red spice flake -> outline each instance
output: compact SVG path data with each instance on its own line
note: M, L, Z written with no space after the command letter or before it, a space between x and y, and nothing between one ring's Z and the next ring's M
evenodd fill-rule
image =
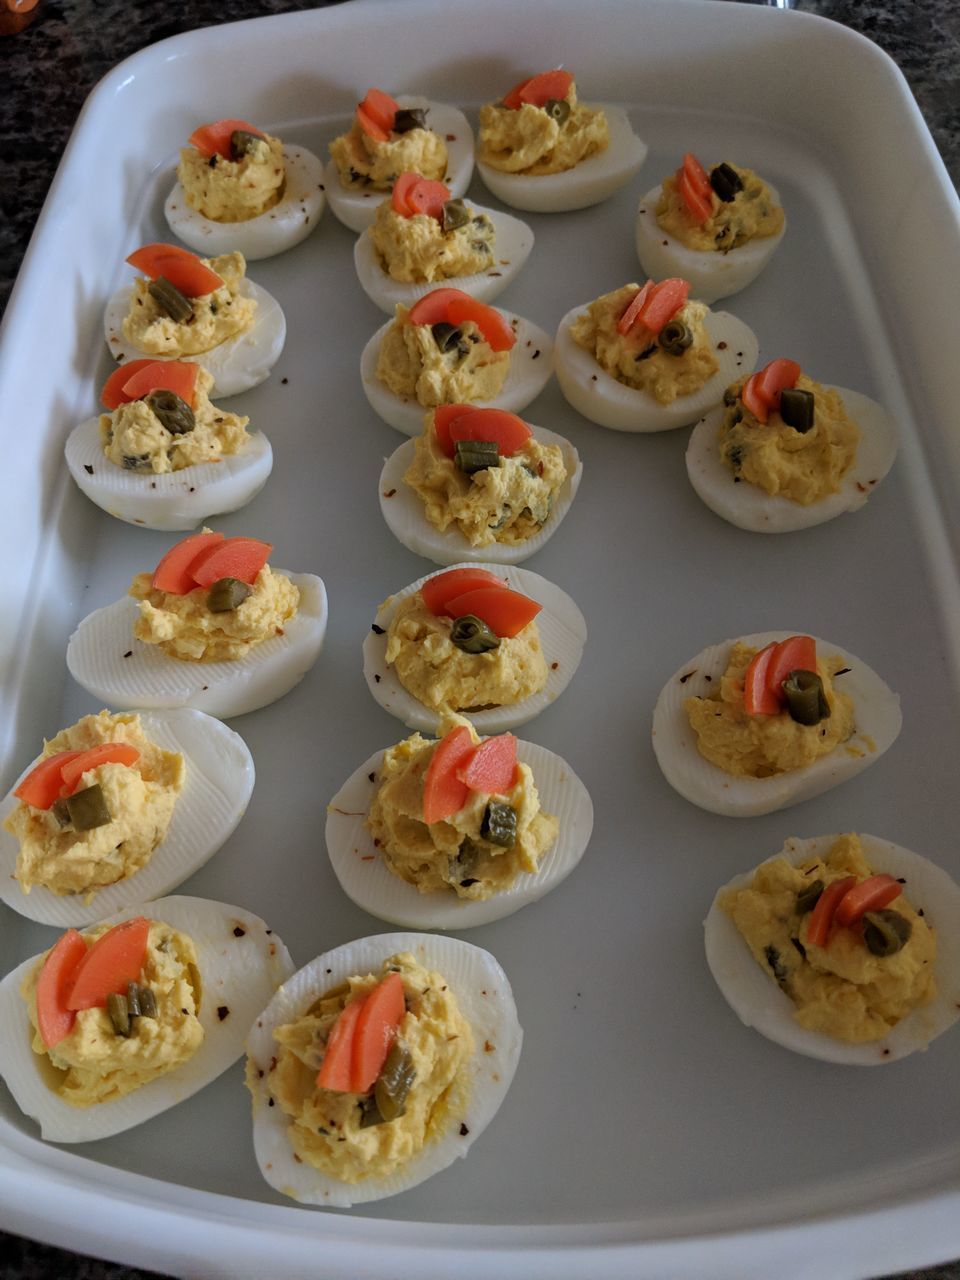
M230 1011L228 1006L222 1005L217 1007L217 1014L218 1018L222 1023L229 1015Z
M555 661L551 663L551 670L557 670L559 667L559 662Z
M391 498L396 495L397 490L395 488L385 492L383 496L386 498Z

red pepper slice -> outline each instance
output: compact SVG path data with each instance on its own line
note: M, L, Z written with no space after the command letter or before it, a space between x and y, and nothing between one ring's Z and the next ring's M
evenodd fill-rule
M887 874L875 874L847 890L837 906L834 917L837 924L845 926L853 925L868 911L882 910L901 894L902 886L895 878Z
M823 947L826 944L838 904L844 896L856 883L856 876L848 876L827 885L810 914L806 932L806 943Z

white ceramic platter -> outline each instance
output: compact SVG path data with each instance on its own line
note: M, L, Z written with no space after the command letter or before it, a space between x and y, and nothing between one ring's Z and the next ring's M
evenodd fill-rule
M92 412L111 365L100 323L107 297L131 277L123 255L166 234L162 211L180 145L197 121L240 113L321 156L371 82L371 38L390 23L389 64L396 86L467 110L547 64L573 68L585 100L622 102L651 153L637 180L597 207L560 215L528 214L536 247L502 302L551 333L569 308L636 277L632 226L639 197L685 152L734 156L771 178L788 208L789 230L768 269L736 298L735 312L759 335L762 362L783 354L886 405L901 432L898 461L866 506L846 518L770 540L716 520L685 476L686 430L639 436L595 428L567 406L554 379L527 411L531 420L570 439L585 464L575 513L529 564L577 601L591 633L576 680L525 732L569 763L592 795L597 818L588 856L567 882L522 912L469 932L507 971L525 1031L523 1054L505 1105L466 1160L392 1200L339 1213L300 1209L268 1188L252 1159L249 1102L237 1069L147 1127L66 1152L46 1144L0 1087L0 1226L170 1274L473 1278L801 1277L817 1257L834 1278L875 1275L960 1255L960 1126L950 1105L960 1073L960 1031L865 1081L738 1031L704 964L700 923L718 886L796 834L862 829L920 852L958 877L955 811L960 609L953 550L960 545L954 349L928 336L953 332L958 280L957 202L901 77L877 49L840 27L802 14L705 0L556 1L545 40L542 6L490 0L465 44L462 11L415 0L355 2L192 33L143 51L110 74L88 103L55 183L5 320L0 403L31 408L0 477L0 528L5 536L1 749L4 791L44 732L100 707L65 672L65 641L82 617L117 598L135 572L158 561L170 537L112 520L85 499L62 469L63 440ZM398 437L368 406L359 378L360 351L383 317L356 283L352 234L328 214L300 246L256 265L256 279L284 306L288 342L269 379L231 404L270 435L275 469L260 495L213 527L273 541L278 562L310 568L329 588L330 622L324 652L294 693L242 721L258 774L249 810L222 851L182 891L236 903L269 920L299 963L379 928L340 891L323 849L324 806L353 768L397 733L365 689L357 653L380 601L431 568L392 538L377 509L376 480ZM855 783L748 823L704 813L663 785L650 744L651 713L664 677L714 639L781 627L785 617L857 654L900 693L905 725L895 745ZM52 931L0 907L0 971L49 946ZM476 178L467 197L490 204Z

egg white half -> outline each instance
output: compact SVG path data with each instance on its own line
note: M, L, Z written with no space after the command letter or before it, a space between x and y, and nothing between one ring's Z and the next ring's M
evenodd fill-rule
M938 992L931 1003L915 1009L892 1028L882 1039L865 1044L850 1044L826 1034L805 1029L793 1018L794 1003L757 963L731 917L717 905L720 897L727 889L746 887L753 879L754 870L735 877L718 891L704 923L707 962L720 990L742 1022L778 1044L799 1053L833 1063L868 1066L891 1062L924 1048L956 1022L960 1014L960 887L946 872L922 856L877 836L859 835L867 862L874 872L905 879L904 894L937 932L937 955L933 966ZM804 839L789 837L779 855L795 866L828 853L838 834Z
M535 619L548 672L547 681L543 689L517 703L468 713L468 718L481 735L502 733L529 721L553 702L565 689L579 666L587 637L586 621L569 595L551 582L530 570L506 567L492 562L474 562L454 567L483 567L500 577L507 586L530 597L543 606ZM428 733L436 733L438 713L413 697L398 680L393 666L386 663L387 630L399 603L419 590L431 575L424 576L387 599L377 611L374 624L381 632L371 629L363 641L363 671L370 691L379 704L409 727Z
M553 371L553 341L545 331L533 323L502 309L501 314L514 329L516 341L511 351L507 375L499 394L491 399L476 403L481 407L497 408L519 413L543 390ZM389 321L378 329L364 347L360 369L363 388L371 407L389 425L409 436L421 434L426 409L416 399L398 396L376 377L376 366L382 340L393 321Z
M635 228L636 251L641 264L649 278L658 279L679 276L691 283L691 297L708 304L738 292L751 283L765 267L781 242L786 229L786 218L779 233L766 237L755 237L745 244L726 252L691 249L660 227L656 219L656 210L663 188L659 186L642 197L639 205ZM775 203L781 204L779 193L770 187Z
M107 513L129 523L160 530L185 530L197 527L208 516L234 511L247 504L263 487L273 468L272 445L262 432L251 432L249 440L241 452L164 474L144 473L124 470L105 456L97 416L76 426L66 441L65 456L69 471L83 493Z
M252 328L198 355L166 356L146 353L127 341L123 334L122 324L129 308L130 286L124 286L111 296L105 312L105 332L107 344L114 359L120 364L149 355L151 359L162 360L176 359L199 364L215 379L209 394L212 399L225 398L250 389L266 379L282 352L286 335L285 317L276 299L260 286L244 277L239 286L239 294L257 299L257 307Z
M181 753L185 760L184 788L178 795L166 836L144 867L124 880L98 890L89 904L83 894L60 896L43 886L35 886L25 895L14 877L19 841L2 827L3 820L20 804L11 790L0 805L0 900L30 920L62 928L87 925L124 908L168 893L204 865L231 835L244 814L254 787L255 771L253 759L243 739L224 724L198 710L182 709L141 713L143 733L160 748ZM37 764L39 757L23 773L15 785Z
M314 664L322 648L328 618L327 597L323 581L314 575L286 573L301 592L299 610L284 626L284 633L261 642L236 661L190 662L169 657L157 646L134 639L133 626L139 614L137 602L128 596L88 615L69 638L66 659L72 677L93 695L118 708L192 707L223 719L243 714L274 702L295 687Z
M457 108L413 95L397 95L395 100L402 109L427 109L426 126L445 139L448 155L447 170L443 180L450 190L452 199L464 196L472 176L474 140L472 131L465 115ZM390 197L390 193L371 189L352 191L342 186L335 161L329 160L325 170L325 187L331 210L344 225L358 233L363 231L374 221L377 205L384 199Z
M253 1086L253 1133L255 1154L263 1176L272 1187L304 1204L344 1207L387 1197L411 1188L467 1154L470 1146L491 1122L506 1095L518 1064L523 1035L508 978L492 954L459 939L419 933L389 933L355 940L318 957L285 982L255 1022L247 1041L248 1080ZM275 1051L272 1030L304 1015L319 996L354 975L378 972L385 957L410 951L421 965L444 976L472 1030L476 1048L456 1085L458 1097L465 1098L462 1115L451 1115L448 1126L415 1157L391 1175L349 1185L295 1159L286 1135L287 1119L278 1106L269 1106L268 1074Z
M590 156L571 169L557 174L529 175L502 172L477 158L477 170L490 192L506 204L518 209L533 212L562 212L584 208L602 202L628 183L639 171L646 157L648 147L634 132L625 111L609 104L601 104L607 118L609 129L609 145L605 150Z
M379 785L379 773L383 752L376 752L356 770L329 803L326 827L326 845L331 864L344 892L360 908L382 919L408 928L461 930L487 924L505 917L545 895L572 872L585 852L593 828L593 806L587 789L565 760L539 745L519 740L517 746L518 760L531 768L543 811L557 817L560 826L557 841L543 854L537 873L522 873L510 888L488 899L472 901L458 898L453 890L424 894L388 869L364 822Z
M648 393L625 385L606 372L589 352L575 342L570 332L572 324L588 308L586 304L571 309L561 320L556 339L555 364L558 381L565 398L582 415L597 424L611 429L632 432L655 432L686 426L722 403L723 393L729 384L753 371L759 355L759 343L751 328L728 312L707 312L705 326L719 364L718 370L697 392L677 397L672 403L661 405Z
M486 213L494 224L495 236L491 267L484 272L463 276L446 278L429 283L408 283L394 280L383 267L369 231L360 235L354 247L354 261L360 283L366 293L381 310L392 316L398 302L409 309L417 299L440 287L455 287L483 302L491 302L512 282L528 258L534 243L534 234L526 223L505 213L471 204L472 213Z
M239 222L219 222L206 217L190 206L180 181L176 182L164 205L164 212L171 230L186 244L206 258L237 250L242 252L247 261L261 260L282 253L305 239L317 224L324 208L324 166L317 156L304 148L284 143L285 180L283 195L275 205L260 215Z
M832 642L816 639L817 654L823 656L839 655L850 672L836 677L836 689L852 697L855 727L852 737L808 766L763 778L732 776L702 757L683 705L688 697L708 697L717 690L728 661L732 640L710 646L684 664L663 687L653 713L653 748L664 777L682 796L702 808L718 814L737 817L759 816L804 801L851 778L877 760L894 743L902 724L899 699L870 667ZM800 632L778 631L742 636L743 642L757 649Z
M894 463L898 446L897 428L891 415L879 404L858 392L836 387L850 416L860 428L861 434L853 464L844 477L838 491L808 506L779 495L768 495L759 487L745 480L738 482L720 459L718 437L724 411L722 407L713 411L700 421L692 431L686 453L687 472L694 489L710 509L738 528L761 533L788 532L817 525L844 513L861 508Z
M199 1016L205 1038L195 1054L181 1066L126 1095L84 1109L70 1105L49 1089L40 1070L47 1060L31 1050L32 1029L18 988L41 956L26 961L0 981L0 1021L5 1029L0 1041L0 1072L21 1110L39 1124L44 1140L66 1143L93 1141L127 1130L181 1102L212 1082L242 1054L244 1038L259 1010L294 968L286 947L257 915L238 907L194 897L176 896L131 906L105 920L109 925L141 915L164 922L189 935L195 943L202 986Z
M544 445L558 445L563 451L568 476L555 499L547 521L536 534L519 544L493 543L480 547L473 547L459 529L453 526L442 532L426 520L422 498L402 479L414 458L415 442L411 440L400 446L386 461L380 477L380 505L388 527L405 547L441 565L448 566L460 561L487 561L503 565L515 565L535 554L548 541L570 508L580 483L582 468L578 453L566 438L530 423L537 439Z

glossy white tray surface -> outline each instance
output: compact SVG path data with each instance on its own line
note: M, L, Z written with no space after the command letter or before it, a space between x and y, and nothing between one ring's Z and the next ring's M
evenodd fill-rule
M525 415L573 442L584 464L583 484L563 524L528 566L572 595L590 631L582 664L562 698L523 728L523 736L564 757L590 790L595 810L594 838L576 872L539 902L467 936L496 955L511 981L526 1039L506 1104L463 1161L401 1196L347 1212L304 1210L273 1193L257 1172L240 1065L184 1104L123 1135L68 1150L42 1143L0 1083L0 1226L175 1274L346 1277L783 1277L876 1275L960 1255L960 1125L956 1111L960 1031L947 1032L924 1053L869 1073L799 1057L741 1026L714 986L704 959L701 922L719 885L779 850L785 838L861 829L917 850L960 878L956 815L960 653L956 304L960 291L958 203L901 75L874 46L830 22L789 12L701 0L612 0L588 4L487 0L482 12L422 0L359 0L347 5L199 31L144 50L109 74L88 101L45 208L4 323L0 378L7 452L0 479L6 598L1 624L0 793L56 730L98 707L65 673L65 641L81 617L116 598L174 539L111 519L75 489L61 458L67 432L92 412L110 365L100 326L105 299L131 275L122 258L141 243L169 238L161 212L180 146L198 122L241 115L321 155L371 83L476 110L533 71L562 64L574 71L582 98L622 103L651 151L634 183L599 207L561 215L525 214L537 237L530 260L500 301L551 333L569 307L639 277L632 226L638 200L691 149L711 165L726 157L759 170L781 191L790 225L777 257L754 284L721 304L758 332L762 361L791 354L823 381L854 388L885 404L901 427L895 468L861 511L802 532L765 538L724 524L700 502L685 476L686 429L646 437L599 429L567 407L554 378ZM368 694L360 646L380 602L433 567L398 544L381 519L376 485L384 459L403 439L369 409L358 375L362 345L384 319L353 273L354 236L327 211L307 241L249 272L282 302L288 346L269 380L228 404L272 439L275 471L248 508L210 521L215 528L271 540L276 562L323 577L331 604L326 646L316 666L285 700L233 721L256 759L257 782L248 811L225 847L179 891L237 903L265 917L300 964L352 938L390 929L354 906L340 890L322 846L326 803L357 764L405 732ZM658 690L685 657L727 637L785 627L828 636L877 670L902 699L904 728L894 747L858 778L784 813L730 820L695 809L662 780L649 741ZM55 933L0 906L0 973L52 943ZM469 198L499 208L475 177Z

